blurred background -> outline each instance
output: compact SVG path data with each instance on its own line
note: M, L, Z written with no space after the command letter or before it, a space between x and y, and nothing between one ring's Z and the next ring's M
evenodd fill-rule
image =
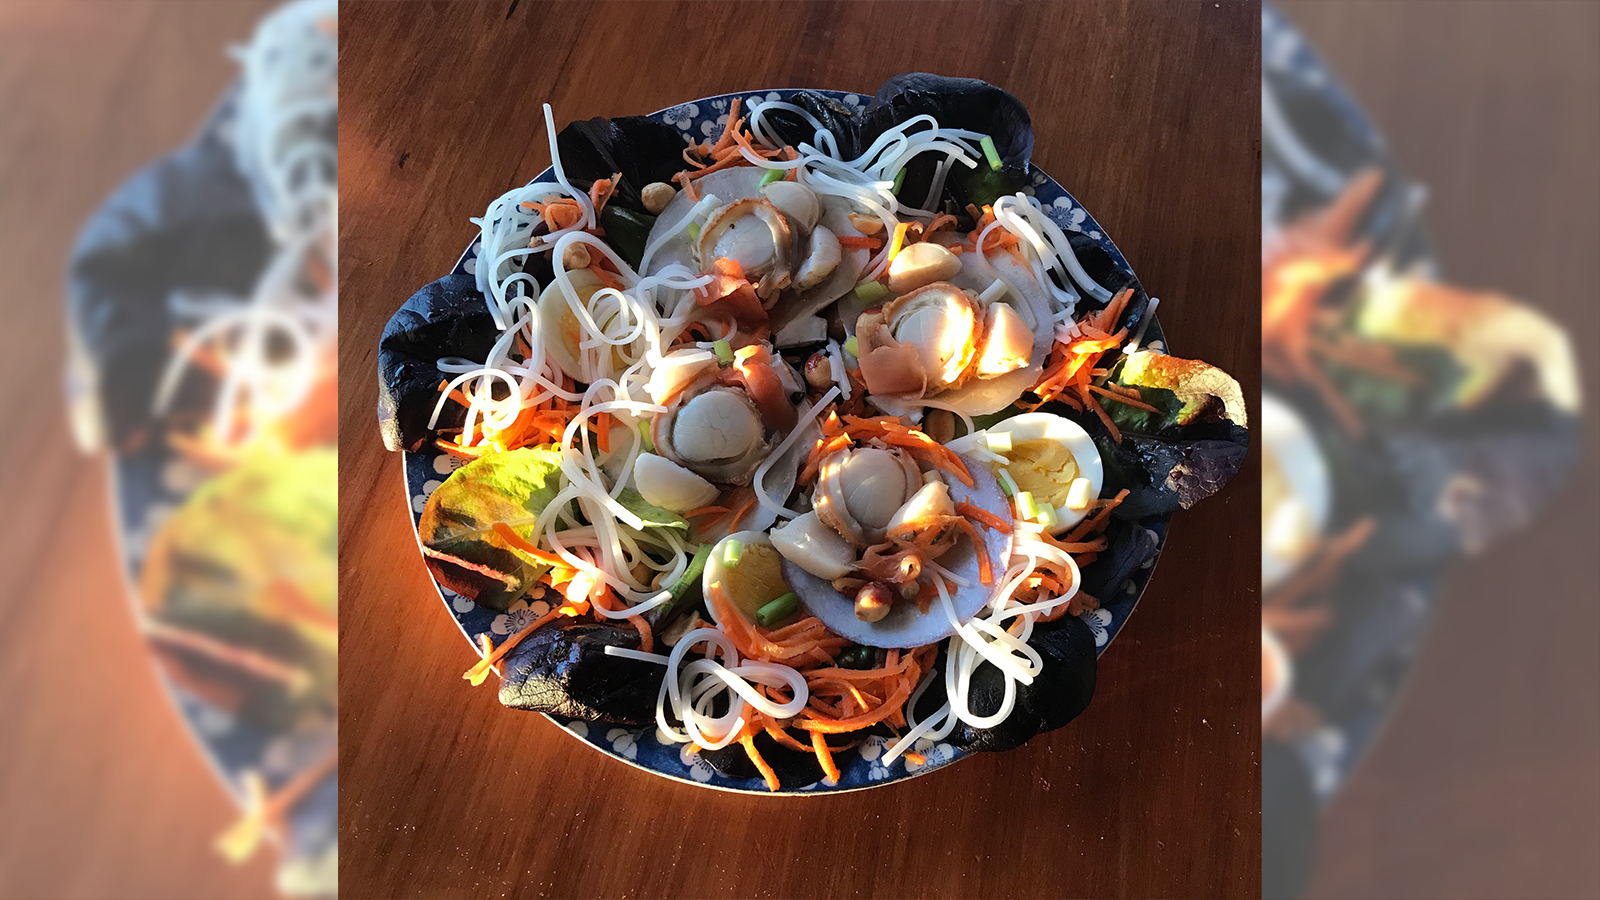
M274 211L276 172L288 147L318 143L322 170L334 151L336 6L330 1L267 35L272 53L229 53L249 46L275 2L130 2L0 3L0 266L12 276L0 294L0 399L15 425L0 441L0 493L16 513L0 533L0 710L0 897L261 897L332 893L334 611L333 462L331 427L290 436L268 426L267 400L293 400L282 363L293 356L297 380L334 375L316 361L335 333L316 322L334 296L315 287L319 272L334 265L331 248L306 237L306 223L332 214L332 180L293 176L297 197L317 186L319 209L306 220ZM275 558L252 550L287 547L273 504L327 527L326 548L308 541ZM176 391L162 416L154 414L155 385L171 366ZM289 498L269 473L282 468L312 490ZM210 417L226 383L245 386L226 416ZM174 348L209 325L213 334L176 366ZM144 560L162 558L163 576L137 591ZM270 90L239 93L247 64ZM258 311L297 321L270 335ZM259 337L260 358L244 363L245 333ZM200 579L184 567L197 559L214 566ZM307 47L326 57L312 76ZM326 833L309 823L314 799Z
M1600 487L1594 427L1600 272L1600 4L1489 2L1442 4L1281 2L1269 9L1263 40L1264 77L1296 143L1264 127L1264 209L1268 209L1263 288L1293 294L1284 260L1316 259L1316 251L1368 243L1362 266L1387 258L1418 276L1354 277L1326 294L1342 315L1379 295L1378 286L1404 285L1390 299L1434 278L1450 290L1436 317L1409 320L1387 334L1396 348L1433 329L1437 346L1462 345L1478 324L1494 337L1467 354L1481 360L1503 349L1519 360L1490 401L1386 419L1344 381L1337 385L1369 430L1410 440L1405 473L1393 471L1399 451L1378 464L1305 378L1267 379L1288 399L1322 454L1277 449L1307 509L1317 506L1314 467L1331 471L1327 538L1344 537L1368 514L1378 526L1318 591L1284 603L1284 592L1305 586L1271 569L1293 553L1264 533L1267 623L1264 669L1264 683L1290 673L1282 695L1263 694L1268 744L1264 761L1264 866L1269 895L1323 897L1600 897ZM1437 484L1401 500L1374 496L1370 480L1382 469L1406 485ZM1351 176L1370 164L1386 173L1369 203L1360 201ZM1362 336L1358 317L1318 324L1323 338ZM1486 473L1472 499L1449 495L1452 478ZM1458 452L1470 439L1494 459L1476 468ZM1475 524L1463 511L1485 497L1500 504ZM1306 574L1322 558L1313 550L1288 566L1290 576ZM1349 92L1345 107L1308 52ZM1314 190L1322 163L1338 176L1328 190ZM1363 140L1362 117L1382 136L1374 145ZM1573 347L1577 370L1561 364L1562 344ZM1344 217L1354 237L1338 239ZM1350 202L1327 216L1337 196Z

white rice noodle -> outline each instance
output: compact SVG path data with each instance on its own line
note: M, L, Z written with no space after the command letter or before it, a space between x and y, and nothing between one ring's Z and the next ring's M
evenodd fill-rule
M1028 203L1026 195L1019 192L1014 199L1009 197L998 198L995 205L997 223L1001 221L1002 211L1009 214L1014 210L1016 214L1007 218L1014 223L1019 218L1024 219L1047 238L1054 250L1053 254L1039 254L1059 261L1074 282L1091 297L1103 303L1111 298L1111 293L1090 278L1078 260L1065 234L1047 214ZM1027 235L1008 227L1020 238L1027 239Z
M674 646L666 661L667 672L657 699L656 718L660 734L674 743L693 743L705 750L718 750L734 742L746 723L746 707L753 707L761 713L779 719L791 718L803 710L810 695L803 675L787 665L741 660L731 638L715 628L699 628L686 633ZM757 685L790 690L791 700L778 703L753 687ZM690 648L704 643L705 657L684 663ZM715 702L725 697L729 708L719 717L709 713ZM674 727L667 715L668 707L685 728L681 732Z
M1123 350L1124 355L1129 355L1138 351L1142 344L1144 337L1160 301L1158 297L1150 297L1144 312L1143 317L1135 334Z
M825 347L831 377L839 389L841 398L848 401L851 397L852 387L846 368L843 349L838 342L830 338Z
M837 386L830 389L815 403L800 413L792 430L776 448L767 456L756 470L752 484L756 499L763 508L782 518L792 518L800 514L784 506L780 501L787 498L774 499L765 492L764 480L774 463L787 453L822 409L840 394Z

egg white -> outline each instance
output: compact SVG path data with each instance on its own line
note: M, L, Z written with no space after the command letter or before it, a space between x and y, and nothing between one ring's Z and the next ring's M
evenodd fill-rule
M1023 414L1000 422L987 429L989 435L1008 435L1014 444L1038 440L1053 440L1062 443L1073 457L1078 467L1078 476L1089 480L1091 498L1099 498L1104 484L1104 470L1098 449L1089 434L1075 422L1058 415L1036 412ZM1073 510L1064 505L1055 509L1056 524L1050 529L1052 533L1064 532L1084 519L1088 510Z
M1280 583L1299 567L1313 543L1309 540L1288 540L1278 531L1287 528L1309 528L1309 538L1319 536L1325 531L1331 508L1331 482L1324 457L1305 421L1284 400L1263 392L1259 430L1264 454L1263 465L1277 465L1288 485L1290 499L1271 508L1264 497L1262 515L1262 583L1265 591Z

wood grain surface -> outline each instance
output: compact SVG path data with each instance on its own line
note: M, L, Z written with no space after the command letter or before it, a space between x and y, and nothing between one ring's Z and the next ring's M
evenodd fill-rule
M243 898L272 896L273 853L263 852L241 868L228 865L212 848L212 841L238 814L168 699L135 626L111 522L105 462L77 454L66 423L62 383L67 255L86 220L116 187L141 167L187 142L238 71L224 48L248 38L255 21L276 2L0 3L0 271L7 273L0 291L0 399L9 427L0 432L0 491L10 511L0 533L0 828L0 898Z
M1309 892L1312 898L1600 897L1600 585L1600 444L1593 424L1600 380L1593 350L1599 337L1600 164L1600 5L1589 3L1513 3L1427 4L1285 2L1279 8L1320 52L1384 134L1403 169L1429 188L1428 220L1446 280L1474 288L1499 290L1533 303L1564 325L1579 348L1589 420L1584 454L1567 488L1535 526L1449 572L1441 589L1439 614L1412 679L1374 750L1333 806L1324 825L1321 863Z
M1101 662L1098 697L1081 719L1010 754L982 754L936 773L880 789L821 798L768 798L717 793L660 779L594 752L539 717L502 709L491 686L472 690L458 676L475 658L434 593L410 532L399 457L382 451L375 420L377 338L388 316L418 287L447 273L475 232L466 219L549 163L539 103L552 102L558 120L641 113L733 89L811 85L871 93L889 75L914 69L985 78L1014 92L1033 113L1037 161L1094 213L1162 304L1161 315L1174 351L1225 366L1257 395L1259 6L1242 3L631 3L341 5L341 889L344 896L867 897L1251 896L1259 892L1257 591L1258 469L1254 456L1226 493L1175 519L1164 557L1138 612Z

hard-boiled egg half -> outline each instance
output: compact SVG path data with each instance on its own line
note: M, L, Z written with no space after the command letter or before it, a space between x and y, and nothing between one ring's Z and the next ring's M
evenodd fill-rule
M720 589L729 601L752 621L758 621L762 610L791 592L782 574L782 558L765 531L744 531L729 535L714 546L704 568L702 588L713 622L721 621L717 609L711 602L712 585L720 583Z
M602 377L611 377L626 367L623 350L634 356L643 340L642 336L631 345L613 346L608 353L604 348L587 350L587 355L599 363L599 370L587 373L579 362L586 353L580 342L595 336L584 334L585 329L558 280L553 278L540 294L538 305L543 344L551 360L567 375L576 381L587 383ZM607 331L618 330L614 324L622 309L621 303L596 304L591 302L593 295L603 287L598 277L586 268L566 272L580 303L600 328Z
M1326 526L1331 507L1331 484L1325 460L1308 426L1288 404L1273 395L1264 393L1260 420L1263 454L1262 477L1262 589L1270 590L1294 572L1314 550Z
M1084 519L1092 503L1099 498L1104 480L1102 461L1091 437L1081 426L1064 417L1047 413L1027 413L999 422L989 428L951 443L968 442L1005 458L1006 463L992 462L998 481L1012 497L1017 517L1043 523L1051 533L1062 533Z

